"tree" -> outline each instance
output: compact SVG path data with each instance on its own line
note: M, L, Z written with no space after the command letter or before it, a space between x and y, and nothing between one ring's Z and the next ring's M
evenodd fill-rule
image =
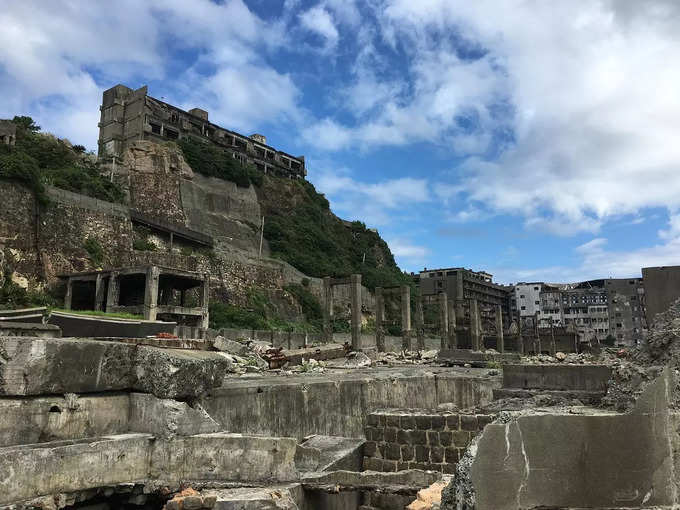
M41 130L41 126L38 126L32 118L28 116L15 116L12 121L16 125L21 129L32 132L36 132Z

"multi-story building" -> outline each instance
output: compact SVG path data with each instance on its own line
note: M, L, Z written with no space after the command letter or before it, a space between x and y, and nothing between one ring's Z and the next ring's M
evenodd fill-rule
M562 288L553 285L543 284L540 297L539 327L550 327L551 324L555 326L563 326L562 303Z
M454 300L457 304L457 315L462 319L469 314L467 310L469 300L477 299L482 318L491 318L495 313L495 307L500 304L504 317L504 321L508 320L510 309L510 293L512 288L492 282L492 274L481 271L478 272L463 268L445 268L428 270L427 268L414 276L414 280L424 298L435 296L441 292L446 292L448 300Z
M580 284L573 288L563 289L561 293L562 319L565 326L573 324L582 341L603 341L610 335L609 326L608 299L606 289L598 287L590 287Z
M541 311L540 302L540 296L544 283L542 282L518 282L514 287L511 297L511 307L518 313L521 318L529 317L533 317Z
M139 140L150 140L160 142L166 142L191 137L210 142L230 153L241 162L252 164L263 172L299 178L305 178L306 172L304 156L293 156L267 145L265 136L258 134L254 134L248 137L209 122L207 111L197 108L185 111L148 95L146 86L134 90L119 84L103 92L99 139L99 157L105 159L120 159L130 143Z
M608 295L608 308L610 324L610 332L615 338L617 343L627 345L636 345L643 342L647 332L648 325L646 313L646 293L642 278L630 278L626 279L604 279L604 285Z

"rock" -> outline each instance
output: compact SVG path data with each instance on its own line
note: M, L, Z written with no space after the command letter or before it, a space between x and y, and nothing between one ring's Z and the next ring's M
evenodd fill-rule
M566 360L567 359L567 355L563 352L558 352L555 354L555 358L559 361L562 362Z
M425 489L420 490L417 495L417 499L405 508L408 510L432 510L435 504L439 505L441 501L441 495L443 490L449 482L449 480L442 480L435 483Z
M357 368L366 367L371 365L371 360L367 355L362 352L356 351L349 353L346 357L344 367L351 368Z
M233 340L227 339L220 335L214 339L213 347L218 350L221 351L238 356L246 356L252 352L250 348L246 345L242 343Z

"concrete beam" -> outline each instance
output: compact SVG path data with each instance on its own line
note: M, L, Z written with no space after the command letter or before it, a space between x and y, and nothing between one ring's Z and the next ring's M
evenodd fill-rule
M156 320L157 313L159 274L159 270L157 266L149 266L146 271L144 303L144 320Z
M457 333L456 328L457 328L456 311L455 300L448 300L448 322L449 320L448 332L447 349L457 349L458 347Z
M474 351L479 351L481 348L481 332L479 311L478 302L476 299L471 299L469 308L470 320L470 327L471 349Z

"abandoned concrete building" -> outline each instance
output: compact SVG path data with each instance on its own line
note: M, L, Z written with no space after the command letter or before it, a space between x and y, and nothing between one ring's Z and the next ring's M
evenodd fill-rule
M140 140L151 140L159 143L191 137L208 142L231 153L239 162L251 164L263 172L299 178L305 178L306 172L304 156L293 156L267 145L265 136L256 133L248 137L209 122L207 111L197 108L185 111L148 95L146 86L134 90L119 84L103 92L99 129L99 157L104 159L111 158L121 159L129 143Z
M658 267L650 267L642 268L643 283L644 291L646 297L645 316L648 324L652 323L657 314L665 311L674 301L680 297L680 266L662 266Z
M152 321L159 319L171 320L184 325L192 325L204 328L208 327L209 276L185 271L154 266L121 268L102 271L61 275L66 282L65 310L88 310L112 312L123 312L143 316L145 320Z
M15 145L16 139L16 125L12 121L8 120L0 119L0 144L10 145L11 146Z

